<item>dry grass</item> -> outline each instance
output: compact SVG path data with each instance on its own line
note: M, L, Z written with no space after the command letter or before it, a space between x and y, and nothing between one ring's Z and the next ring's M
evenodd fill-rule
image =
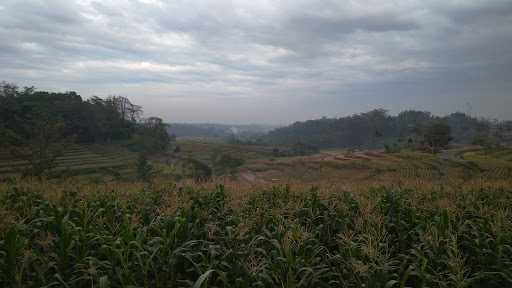
M472 164L456 159L442 160L432 155L417 153L390 155L373 152L341 161L331 150L327 158L320 155L269 160L257 157L249 161L243 172L255 174L255 181L240 180L235 176L218 177L199 183L192 180L174 182L157 177L151 184L132 181L90 181L80 178L44 180L21 178L0 182L0 286L11 287L67 286L74 287L168 287L201 286L202 278L212 287L251 287L256 283L262 287L508 287L512 282L512 179L491 164L500 162L500 169L509 168L507 161L492 162L507 153L468 154ZM259 171L249 170L256 163Z

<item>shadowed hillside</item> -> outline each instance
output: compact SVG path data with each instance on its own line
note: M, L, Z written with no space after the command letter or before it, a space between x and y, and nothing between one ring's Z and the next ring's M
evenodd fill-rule
M473 118L462 113L454 113L444 117L435 116L428 112L420 111L405 111L395 116L388 114L386 110L379 109L368 112L339 118L325 118L295 123L289 126L276 129L267 134L264 138L267 142L278 144L293 144L298 142L312 145L322 148L348 147L359 148L383 148L385 144L390 144L397 141L415 141L422 137L425 130L431 123L440 122L447 124L451 130L451 136L454 143L471 143L480 137L489 137L493 124L489 120Z

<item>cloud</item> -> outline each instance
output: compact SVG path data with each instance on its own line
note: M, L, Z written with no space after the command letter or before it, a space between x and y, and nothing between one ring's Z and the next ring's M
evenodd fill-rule
M178 0L174 1L154 0L5 0L0 5L0 79L52 90L75 90L84 96L122 94L145 107L147 114L156 114L169 121L273 122L280 123L314 117L344 115L382 106L396 112L402 109L428 109L436 113L446 113L460 109L469 101L480 115L507 118L512 117L506 108L512 102L510 93L512 54L512 3L506 0L474 1L382 1L378 0L340 1L284 0L280 1L218 0Z

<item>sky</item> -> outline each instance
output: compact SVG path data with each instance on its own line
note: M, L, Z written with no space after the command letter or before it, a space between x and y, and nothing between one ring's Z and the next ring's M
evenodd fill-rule
M204 122L285 124L295 121L325 117L338 117L380 108L388 109L392 115L406 109L427 110L441 116L458 111L481 117L512 119L512 0L328 0L323 1L291 0L100 0L0 0L0 80L51 91L75 91L85 98L92 96L122 95L143 106L146 115L158 116L169 122Z

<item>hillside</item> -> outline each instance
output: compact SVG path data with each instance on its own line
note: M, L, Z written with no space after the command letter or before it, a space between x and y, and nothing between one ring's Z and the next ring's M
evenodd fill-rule
M95 145L73 144L64 149L62 156L56 157L55 166L51 171L51 176L56 177L80 175L81 176L92 177L97 176L101 178L110 177L134 177L134 171L137 155L120 145ZM13 156L5 150L0 150L0 180L12 176L20 175L30 167L29 163Z
M468 116L462 113L454 113L444 117L437 117L428 112L420 111L405 111L395 116L388 114L386 110L379 109L364 113L338 118L325 118L295 123L289 126L273 130L263 137L266 142L274 144L289 145L299 142L323 148L383 148L384 144L395 142L400 139L405 140L418 138L423 128L434 122L443 122L450 126L453 143L470 143L477 137L489 134L491 125L489 121Z

